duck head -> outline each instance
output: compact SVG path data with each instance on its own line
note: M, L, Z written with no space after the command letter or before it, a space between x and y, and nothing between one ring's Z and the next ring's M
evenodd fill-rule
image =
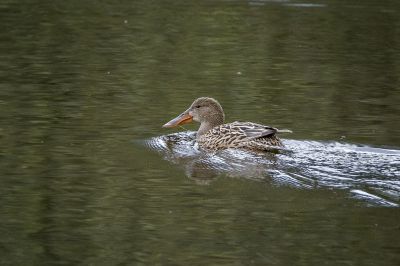
M218 101L212 98L206 97L202 97L195 100L188 109L178 116L170 121L163 125L164 128L169 128L192 122L193 120L201 124L197 134L199 136L216 126L223 124L224 120L224 113L222 108Z

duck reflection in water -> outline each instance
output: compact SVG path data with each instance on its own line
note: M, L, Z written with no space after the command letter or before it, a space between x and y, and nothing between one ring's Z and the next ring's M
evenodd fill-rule
M268 152L257 152L242 150L228 149L215 152L203 152L195 147L194 142L195 132L183 132L181 133L168 135L152 140L158 141L157 150L162 153L165 159L177 165L183 167L186 176L198 184L205 185L211 182L221 175L232 177L244 177L255 180L264 180L270 177L269 171L275 168L278 163L276 153Z

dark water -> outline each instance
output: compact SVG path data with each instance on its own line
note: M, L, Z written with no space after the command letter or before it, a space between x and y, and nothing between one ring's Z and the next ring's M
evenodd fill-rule
M227 1L4 1L0 2L0 258L0 265L387 265L399 265L400 261L400 70L400 3L396 1L291 1L287 0ZM253 154L237 151L208 154L201 153L188 142L170 146L163 135L176 132L159 128L200 96L213 96L223 105L228 121L246 120L294 130L293 134L283 136L286 150L277 154ZM196 130L194 126L185 126L186 130Z

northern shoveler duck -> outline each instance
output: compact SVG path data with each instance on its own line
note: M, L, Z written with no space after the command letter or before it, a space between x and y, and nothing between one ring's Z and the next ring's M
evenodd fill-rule
M212 98L206 97L202 97L195 100L188 109L181 114L164 125L163 128L169 128L195 121L201 123L196 135L196 140L200 148L209 151L216 151L228 148L234 148L250 150L256 150L267 151L272 150L274 146L284 146L275 133L292 132L289 130L281 130L269 126L248 122L235 122L224 124L224 120L225 116L222 108L218 101Z

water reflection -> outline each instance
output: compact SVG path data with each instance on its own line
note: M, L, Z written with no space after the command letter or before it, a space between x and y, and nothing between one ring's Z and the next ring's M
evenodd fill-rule
M49 264L86 265L228 264L248 264L315 265L326 264L399 265L399 208L380 208L389 204L399 204L399 169L397 152L400 146L399 101L399 1L218 1L75 1L4 0L0 2L0 148L0 264L10 265ZM224 107L228 121L252 121L291 129L295 132L286 143L291 152L266 156L232 152L209 156L172 145L167 149L161 145L161 155L131 141L151 139L169 133L159 127L198 96L210 96L218 99Z
M398 206L400 198L400 183L398 179L400 175L400 150L389 149L335 142L300 141L296 140L284 140L285 149L274 153L257 153L231 149L226 150L211 154L203 152L197 149L195 143L195 132L183 132L154 138L144 142L147 146L161 153L164 158L173 163L181 165L188 177L195 180L200 184L208 184L214 178L223 174L233 177L239 177L250 179L271 181L273 185L288 185L301 188L315 188L322 187L346 189L379 205ZM367 190L372 193L368 198Z

